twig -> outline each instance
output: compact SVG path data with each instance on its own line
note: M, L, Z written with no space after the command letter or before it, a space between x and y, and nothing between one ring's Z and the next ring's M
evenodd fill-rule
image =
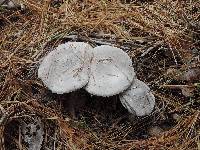
M193 85L163 85L159 87L174 89L187 88L194 88L198 86L199 85L195 84Z
M160 45L164 44L163 43L162 41L160 41L156 42L153 46L150 47L145 51L141 54L141 57L143 57L151 51L156 48Z
M3 105L0 105L0 109L2 113L2 115L0 119L0 126L3 125L7 117L7 113L6 110L1 106Z

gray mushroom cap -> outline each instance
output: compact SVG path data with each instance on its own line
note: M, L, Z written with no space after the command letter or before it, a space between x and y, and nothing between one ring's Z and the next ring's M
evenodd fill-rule
M133 82L133 83L129 89L128 89L120 95L120 100L123 105L130 113L135 114L138 116L144 116L149 114L153 111L155 103L155 98L153 94L151 92L149 87L143 82L137 79L136 78Z
M89 68L91 57L90 49L92 48L89 44L81 42L70 42L63 44L59 45L56 49L49 53L43 60L39 67L38 72L38 77L41 78L45 85L54 93L61 94L70 92L75 90L81 88L87 84L89 79Z
M131 84L135 75L134 70L132 66L132 61L128 55L122 50L118 48L106 45L102 45L104 46L99 46L95 47L92 51L93 53L93 57L91 62L90 71L90 78L88 83L86 87L85 88L88 92L94 95L106 97L111 96L118 94L128 88Z

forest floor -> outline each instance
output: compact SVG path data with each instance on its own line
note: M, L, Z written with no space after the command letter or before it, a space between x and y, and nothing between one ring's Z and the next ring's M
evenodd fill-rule
M120 150L137 149L162 149L200 150L200 144L200 23L200 2L196 0L177 1L173 0L143 1L98 0L23 0L23 8L8 9L0 6L0 129L0 149L12 150L19 149L27 149L31 144L35 144L39 148L47 150L52 149L100 149ZM80 41L87 42L94 46L106 44L113 45L122 49L132 58L135 71L138 78L148 84L156 98L156 105L154 110L149 116L141 117L132 117L121 104L117 95L110 98L92 97L82 90L78 91L74 99L77 103L75 110L75 119L71 115L69 105L70 94L59 95L51 93L37 76L37 71L41 58L60 44L69 41ZM33 127L35 122L36 129L29 128L30 136L36 139L27 140L24 127L29 126Z

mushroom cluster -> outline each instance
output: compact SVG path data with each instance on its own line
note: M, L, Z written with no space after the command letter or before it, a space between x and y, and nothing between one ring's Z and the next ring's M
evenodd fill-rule
M57 48L44 57L43 61L42 61L38 70L38 76L50 90L54 93L60 94L67 93L74 91L78 89L83 88L90 94L104 97L107 97L119 94L119 97L122 104L129 112L138 116L142 116L147 115L151 113L154 107L155 103L155 99L148 86L143 82L137 79L132 65L132 61L128 54L119 48L106 45L98 46L94 48L88 44L83 42L69 42L59 45Z

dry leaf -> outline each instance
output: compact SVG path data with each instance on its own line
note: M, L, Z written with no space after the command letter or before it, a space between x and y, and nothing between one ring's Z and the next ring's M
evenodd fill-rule
M200 80L200 69L196 68L191 68L193 69L190 69L183 74L183 80L185 80L189 82L191 82L195 81Z
M182 93L185 97L189 97L193 96L195 88L193 87L181 87Z

